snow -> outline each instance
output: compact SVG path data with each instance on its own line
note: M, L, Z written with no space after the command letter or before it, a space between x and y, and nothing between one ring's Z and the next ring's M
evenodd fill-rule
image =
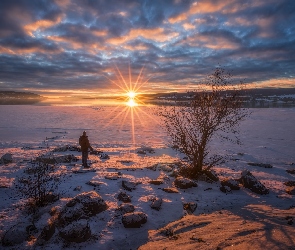
M227 161L213 168L221 180L228 178L239 179L243 170L248 170L271 192L266 195L258 195L245 188L224 193L220 191L220 182L210 184L203 181L198 181L198 186L187 189L178 189L178 193L165 193L162 188L173 188L175 178L170 176L176 164L184 155L170 148L169 141L154 113L156 107L136 107L137 111L133 113L134 124L131 120L131 112L120 107L67 107L45 106L0 106L0 157L7 153L12 155L13 163L0 165L0 237L4 235L7 230L20 223L30 224L34 222L39 231L33 236L37 237L52 217L49 213L53 210L61 211L67 202L79 194L85 192L96 191L108 205L109 209L87 219L91 230L91 237L84 243L68 243L60 238L57 230L51 239L42 246L34 245L34 239L28 240L17 246L21 249L111 249L136 249L145 244L141 249L159 249L180 246L184 249L215 249L219 246L223 249L232 245L238 247L233 249L247 249L250 245L250 238L254 237L253 243L257 250L268 246L272 249L287 249L295 244L295 226L287 224L286 216L295 217L295 196L287 193L284 182L295 181L295 176L285 171L295 168L295 108L250 109L252 113L248 119L241 124L240 132L241 145L235 145L227 142L213 141L211 145L211 152L228 156ZM56 158L72 154L78 158L78 162L66 163L59 163L58 167L67 174L60 186L61 197L58 201L40 209L34 216L27 213L24 199L19 197L13 187L15 177L23 175L24 168L30 165L30 160L49 152ZM55 147L78 146L78 138L85 129L91 144L95 149L100 150L109 155L111 159L102 159L97 155L89 155L92 169L81 169L81 153L76 151L54 152ZM123 202L117 199L119 192L126 192L131 198L131 203L134 207L134 213L141 212L147 214L147 222L139 228L125 228L122 222L122 212L118 209ZM193 215L187 215L182 204L194 202L198 205ZM122 181L138 184L130 191L125 190L122 186ZM157 199L162 199L160 211L151 208L151 203ZM171 239L159 232L166 229L174 231ZM248 165L250 163L271 164L273 168ZM164 182L156 186L150 181L159 179ZM144 150L146 154L137 154L138 150ZM90 181L98 185L89 185Z

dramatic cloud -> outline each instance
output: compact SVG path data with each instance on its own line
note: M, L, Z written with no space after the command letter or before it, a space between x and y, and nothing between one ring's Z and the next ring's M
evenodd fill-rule
M198 86L208 74L212 73L216 66L221 65L238 79L244 79L250 86L261 87L294 87L295 49L295 2L287 0L247 0L243 1L233 0L202 0L198 1L174 0L149 1L145 0L110 0L106 1L92 0L58 0L54 1L46 0L15 1L1 0L0 5L0 90L29 90L42 93L59 92L77 92L113 93L116 86L116 67L122 71L122 75L129 79L129 64L134 81L144 66L143 79L150 79L146 87L150 92L161 91L181 91Z

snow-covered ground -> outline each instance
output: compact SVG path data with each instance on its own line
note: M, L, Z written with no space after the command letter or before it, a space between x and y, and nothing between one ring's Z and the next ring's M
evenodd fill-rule
M266 195L258 195L243 187L225 194L219 190L221 182L209 183L200 180L197 187L186 189L178 189L178 193L165 193L162 188L174 186L169 167L184 156L170 148L167 136L161 128L158 118L154 115L156 107L137 107L131 111L128 107L74 107L40 106L0 106L0 157L7 153L12 154L13 163L0 165L0 237L4 236L7 230L22 223L28 225L34 221L37 230L31 238L15 247L4 247L14 249L63 249L136 249L150 241L143 249L161 249L176 246L186 249L227 249L249 249L251 239L255 238L255 249L263 249L267 242L268 249L294 249L295 245L295 197L285 192L285 181L295 181L295 176L286 172L287 169L295 169L295 109L252 109L250 117L241 124L240 136L243 145L234 145L226 142L212 141L211 152L228 155L227 162L215 167L221 181L226 177L240 178L242 170L247 169L271 191ZM30 164L29 161L39 155L50 152L55 156L73 154L79 158L79 162L63 163L58 165L66 174L65 181L60 185L61 197L58 201L41 209L34 217L26 213L23 205L24 201L18 197L13 187L15 177L23 174L23 169ZM67 243L61 239L57 230L51 239L42 246L35 244L36 238L51 218L49 211L54 207L60 211L69 200L80 193L95 190L107 203L108 209L88 219L92 237L84 243ZM91 171L81 173L74 171L81 169L81 153L76 151L52 152L55 148L67 145L77 146L79 137L83 130L87 131L92 146L108 154L111 159L104 160L95 155L90 155ZM125 228L122 223L122 215L117 209L122 202L116 198L121 191L125 192L130 196L136 212L145 212L148 221L139 228ZM198 204L193 216L187 216L182 205L188 201ZM127 191L122 188L122 180L139 182L135 190ZM150 205L155 197L161 198L163 202L160 210L151 209ZM274 168L266 168L248 165L249 162L271 164ZM143 147L152 147L154 152L143 154L136 153ZM158 185L151 184L150 180L162 178L165 183ZM91 180L100 182L99 188L85 184ZM175 230L171 235L160 234L166 228ZM286 220L286 216L293 217L294 224L289 225L290 218ZM157 166L155 171L147 167ZM81 185L80 191L74 189ZM215 234L218 239L214 241Z

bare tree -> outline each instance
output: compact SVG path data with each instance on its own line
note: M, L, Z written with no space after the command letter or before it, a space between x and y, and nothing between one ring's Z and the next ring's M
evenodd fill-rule
M184 102L178 103L174 106L170 107L161 107L158 115L162 118L163 124L173 144L177 146L188 158L188 163L181 169L183 174L192 178L196 178L202 173L207 171L213 166L222 161L223 157L210 154L209 147L209 142L218 135L225 140L229 140L233 142L239 143L237 135L240 122L248 115L248 110L242 107L242 103L241 96L243 83L241 82L235 85L232 84L232 75L226 72L221 68L216 68L215 72L207 78L207 82L203 85L209 87L209 90L198 92L197 91L190 93L191 98Z

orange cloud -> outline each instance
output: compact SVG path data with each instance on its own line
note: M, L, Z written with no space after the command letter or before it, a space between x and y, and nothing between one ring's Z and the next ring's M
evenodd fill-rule
M138 37L142 37L148 39L153 40L157 42L164 42L173 38L179 35L179 33L173 32L167 34L165 33L163 28L157 28L153 29L134 29L130 31L127 35L108 39L108 42L114 45L119 45L132 40Z
M183 26L185 30L194 29L195 27L195 26L189 23L185 23L181 26Z

